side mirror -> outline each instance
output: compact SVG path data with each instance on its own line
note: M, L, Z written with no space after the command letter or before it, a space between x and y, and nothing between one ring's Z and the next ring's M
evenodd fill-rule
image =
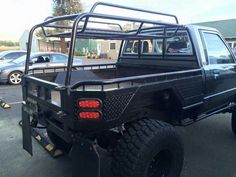
M3 57L1 58L0 59L0 60L4 60L4 57Z
M30 66L33 65L33 61L29 61L29 64Z

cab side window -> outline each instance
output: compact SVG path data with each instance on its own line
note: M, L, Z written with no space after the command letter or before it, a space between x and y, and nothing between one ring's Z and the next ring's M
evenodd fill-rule
M205 40L206 51L208 62L208 64L226 64L235 63L233 58L225 44L218 34L215 33L203 32L204 42Z

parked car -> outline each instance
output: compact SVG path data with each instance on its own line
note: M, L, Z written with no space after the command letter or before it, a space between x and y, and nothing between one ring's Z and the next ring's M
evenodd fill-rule
M23 56L19 58L3 64L0 67L0 82L3 83L8 83L16 85L21 83L21 77L24 72L25 68L26 55ZM68 58L68 56L64 54L50 52L44 53L40 52L42 53L36 53L31 56L30 63L30 69L41 68L57 67L66 66ZM82 63L80 59L76 59L74 63L74 65L79 65Z
M0 64L5 63L18 58L24 55L26 55L26 51L22 51L19 50L15 51L6 51L0 52Z

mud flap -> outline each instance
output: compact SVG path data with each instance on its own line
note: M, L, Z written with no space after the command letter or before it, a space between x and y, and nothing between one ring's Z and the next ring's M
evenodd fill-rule
M32 133L30 122L30 115L26 112L26 108L23 103L22 106L22 126L23 142L23 149L25 149L29 154L33 155L32 148L32 144L31 131Z
M95 146L91 142L84 140L79 143L74 144L70 153L70 156L72 160L73 172L73 177L81 177L79 176L86 177L101 177L100 168L100 160L101 160L98 152Z

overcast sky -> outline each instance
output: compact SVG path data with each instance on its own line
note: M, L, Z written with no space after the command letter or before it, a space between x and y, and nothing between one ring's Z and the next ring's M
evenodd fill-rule
M214 20L229 19L236 18L236 0L197 0L193 1L189 0L148 0L144 1L138 0L102 0L102 1L114 3L136 7L156 11L174 14L178 16L180 23L184 24L196 22L210 21ZM35 24L43 21L46 17L51 15L52 9L51 5L52 0L8 0L1 2L0 11L0 40L9 40L18 41L21 35L25 29L29 29ZM82 0L86 10L97 0ZM113 10L112 13L116 13Z

